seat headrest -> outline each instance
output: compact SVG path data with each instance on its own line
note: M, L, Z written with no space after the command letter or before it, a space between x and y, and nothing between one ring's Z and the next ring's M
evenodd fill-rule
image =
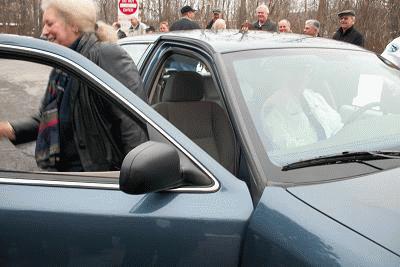
M168 102L179 102L200 101L203 97L204 92L203 89L203 79L201 75L195 72L189 71L181 71L173 75L167 80L162 98L163 101Z

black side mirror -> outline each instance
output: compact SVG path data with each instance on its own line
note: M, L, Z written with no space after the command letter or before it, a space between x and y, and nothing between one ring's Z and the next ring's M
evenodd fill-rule
M177 187L183 185L184 181L180 168L180 160L179 155L175 148L168 144L151 141L148 141L138 146L128 153L122 164L119 180L120 188L123 192L130 194L140 194L165 190Z

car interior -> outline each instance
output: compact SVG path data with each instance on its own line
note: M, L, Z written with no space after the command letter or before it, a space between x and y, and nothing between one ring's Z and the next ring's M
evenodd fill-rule
M172 123L192 140L206 151L232 173L234 171L235 163L235 153L234 134L226 114L220 105L212 101L204 100L204 84L201 75L195 72L185 71L174 73L166 82L165 87L161 98L161 102L154 104L153 108L157 111Z
M232 173L237 173L238 151L234 132L222 100L213 80L212 73L207 70L206 66L199 61L182 55L172 55L165 62L158 75L158 81L152 89L150 93L149 102L154 108L158 112L186 135L193 141L207 152L223 166Z

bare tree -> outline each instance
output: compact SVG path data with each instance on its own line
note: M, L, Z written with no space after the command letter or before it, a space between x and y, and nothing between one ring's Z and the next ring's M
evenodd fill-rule
M320 33L323 37L324 36L328 33L326 31L326 27L328 20L327 21L328 10L328 4L326 0L320 0L318 6L317 14L316 18L321 24Z
M398 0L388 0L386 4L388 17L388 22L389 34L391 37L393 39L399 36L400 36L400 6Z
M116 20L117 16L117 4L116 0L97 0L98 5L99 9L99 18L105 22L110 24Z

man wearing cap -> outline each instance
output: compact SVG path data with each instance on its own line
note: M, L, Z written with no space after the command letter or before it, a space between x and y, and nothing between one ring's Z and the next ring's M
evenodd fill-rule
M305 22L305 26L303 30L303 33L310 36L314 37L318 37L319 35L320 26L320 22L318 20L312 19L310 19Z
M354 28L355 18L355 12L352 10L345 10L337 14L339 18L340 27L335 33L333 36L333 39L350 43L363 47L364 45L364 40L363 35Z
M221 19L221 10L218 8L216 8L212 10L213 14L213 17L208 24L207 23L206 29L211 29L213 25L217 19Z
M262 30L266 31L277 32L277 24L269 19L268 20L269 10L268 8L264 3L256 8L257 17L258 19L257 21L253 23L253 28L256 30Z
M196 22L192 21L195 15L196 10L194 9L190 6L185 6L181 8L181 12L182 18L172 24L170 28L170 31L186 30L199 29L200 29L200 27Z

